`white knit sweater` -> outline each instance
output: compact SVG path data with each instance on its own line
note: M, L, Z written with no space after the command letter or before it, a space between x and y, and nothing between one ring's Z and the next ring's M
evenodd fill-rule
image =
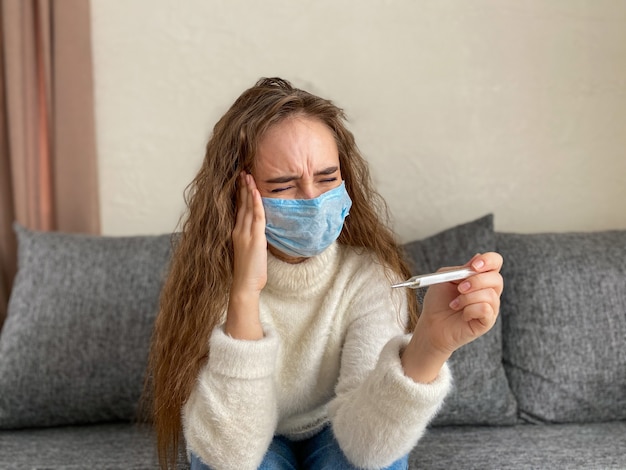
M209 360L200 372L198 380L183 410L184 433L188 449L215 470L257 469L274 435L281 434L293 439L302 439L313 435L329 422L344 453L355 466L374 469L386 466L411 451L441 404L450 387L451 377L446 365L431 384L419 384L404 375L399 354L411 337L402 332L407 318L405 293L390 289L390 281L381 265L369 254L335 243L320 255L299 264L287 264L268 254L268 282L261 294L260 308L265 337L258 341L236 340L226 335L221 325L211 335Z

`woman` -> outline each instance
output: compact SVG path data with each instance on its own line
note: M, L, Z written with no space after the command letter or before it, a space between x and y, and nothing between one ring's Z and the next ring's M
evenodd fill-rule
M494 253L478 254L467 264L479 273L462 282L437 285L428 290L419 319L414 293L389 289L391 283L411 275L387 224L386 206L372 187L366 164L344 122L343 112L329 101L293 87L285 79L262 79L239 97L214 128L202 167L187 192L188 212L163 291L151 353L153 413L162 468L174 466L182 434L194 469L314 468L406 468L409 453L444 400L452 381L446 363L453 351L488 331L496 321L502 288L501 257Z

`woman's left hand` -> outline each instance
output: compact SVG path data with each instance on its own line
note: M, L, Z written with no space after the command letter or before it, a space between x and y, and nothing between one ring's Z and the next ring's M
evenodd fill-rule
M435 378L440 368L455 350L488 332L496 322L499 311L501 294L503 290L503 281L500 271L503 260L500 254L491 252L476 255L465 265L472 268L478 273L464 280L430 286L426 295L422 311L414 331L412 340L404 351L402 360L406 373L418 381L429 381Z

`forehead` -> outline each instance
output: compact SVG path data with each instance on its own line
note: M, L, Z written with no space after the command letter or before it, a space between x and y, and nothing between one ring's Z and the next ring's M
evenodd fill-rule
M282 166L288 166L284 169L292 169L303 165L330 164L339 165L337 144L333 131L319 119L306 116L293 116L285 119L271 126L260 139L257 148L255 166L259 168Z

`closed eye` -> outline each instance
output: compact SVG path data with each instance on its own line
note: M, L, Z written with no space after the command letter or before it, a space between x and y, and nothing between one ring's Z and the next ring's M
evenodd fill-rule
M288 186L290 187L285 187L277 188L270 190L270 193L279 193L285 191L286 191L293 188L295 186Z

